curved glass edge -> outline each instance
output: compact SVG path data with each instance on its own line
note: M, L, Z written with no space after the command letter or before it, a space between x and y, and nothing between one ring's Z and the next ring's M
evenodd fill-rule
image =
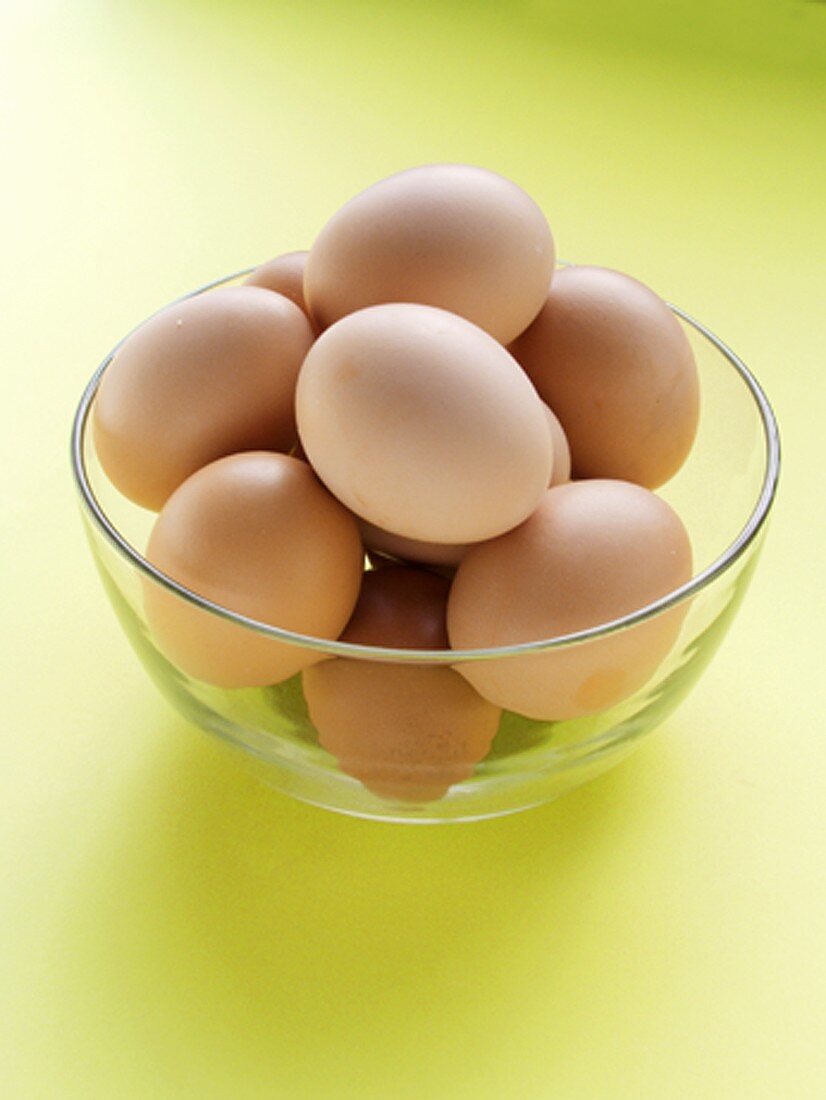
M780 468L780 437L776 418L766 394L744 362L714 333L679 307L668 302L669 308L715 347L739 375L757 406L764 434L766 461L763 480L754 508L734 541L709 566L671 593L621 618L567 635L509 646L467 650L413 650L371 646L337 641L291 632L232 611L190 590L152 565L129 543L108 518L91 487L83 451L85 432L94 398L102 376L119 348L139 325L114 346L95 371L81 397L71 426L70 453L72 472L82 503L91 521L113 548L141 573L193 605L243 627L288 644L336 656L393 663L450 665L548 652L606 637L645 621L697 595L730 568L750 546L766 522L776 495ZM202 286L162 306L150 316L165 308L238 279L254 271L251 266Z
M108 577L108 568L98 553L107 544L84 516L105 587L121 622L147 673L168 701L186 718L237 753L267 785L301 801L350 816L410 824L435 824L478 820L513 813L554 800L618 762L669 717L695 685L727 633L746 592L764 539L758 536L733 572L736 578L726 602L703 633L691 639L665 680L657 676L643 691L633 709L617 708L616 718L609 727L578 740L555 740L553 729L566 723L542 723L547 731L541 743L497 759L491 768L489 759L479 763L472 778L455 784L444 798L428 803L385 801L339 770L338 766L319 767L319 761L284 751L285 739L272 729L241 723L193 690L191 683L159 654L134 613L123 603L116 579Z

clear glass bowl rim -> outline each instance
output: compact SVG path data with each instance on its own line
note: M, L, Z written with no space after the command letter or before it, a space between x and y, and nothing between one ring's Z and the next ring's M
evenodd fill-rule
M534 654L573 646L617 633L656 616L693 597L730 569L755 541L766 522L776 495L780 466L780 442L777 421L767 396L744 362L706 326L669 301L671 311L713 345L735 371L746 386L759 412L766 446L766 460L759 494L748 519L730 545L703 570L669 594L623 617L574 633L507 646L468 650L418 650L377 647L324 639L292 632L236 613L197 594L154 567L133 547L110 520L93 491L86 468L83 449L85 431L95 394L103 374L129 333L118 342L99 365L82 394L73 420L70 448L72 470L83 508L100 534L125 559L141 573L193 605L219 617L282 642L334 656L412 664L446 665ZM250 267L212 281L159 308L164 308L249 275L256 268Z

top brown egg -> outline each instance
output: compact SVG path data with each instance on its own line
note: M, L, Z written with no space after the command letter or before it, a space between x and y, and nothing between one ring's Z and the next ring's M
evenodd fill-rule
M312 316L321 329L362 307L389 302L411 302L441 307L474 322L504 344L516 338L532 321L544 303L554 269L555 249L548 223L536 203L517 185L492 172L467 165L436 164L406 170L374 184L350 200L328 221L312 246L305 273L304 296Z

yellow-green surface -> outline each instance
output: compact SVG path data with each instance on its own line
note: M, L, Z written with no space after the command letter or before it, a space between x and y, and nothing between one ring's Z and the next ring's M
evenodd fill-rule
M824 922L826 719L824 704L824 256L826 252L826 5L809 2L423 2L5 2L0 10L2 323L2 898L3 1096L11 1099L236 1098L740 1100L826 1096ZM477 161L518 179L546 208L564 257L631 270L717 330L747 359L772 395L783 429L786 461L780 502L758 577L728 641L690 700L627 764L560 803L513 818L470 826L415 829L341 819L266 791L220 748L179 720L153 692L107 607L81 536L67 468L66 439L73 403L99 357L138 318L197 283L307 242L337 203L371 180L407 164L440 159Z

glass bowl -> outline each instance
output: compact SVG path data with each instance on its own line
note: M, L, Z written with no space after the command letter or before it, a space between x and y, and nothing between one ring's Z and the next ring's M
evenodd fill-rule
M779 438L774 414L758 383L737 356L708 329L672 306L693 347L700 375L702 399L700 427L692 453L678 474L658 492L676 509L690 534L696 568L691 581L658 601L622 619L564 637L493 650L424 652L361 646L298 635L238 615L198 596L155 569L142 555L154 515L128 501L109 482L96 459L88 420L99 382L116 349L99 366L81 398L73 425L71 457L86 532L99 574L124 631L157 687L187 719L237 748L266 783L299 799L343 813L400 822L436 822L480 819L518 811L550 801L618 762L681 702L713 656L734 617L754 572L775 493L779 469ZM482 739L491 748L480 762L446 761L439 798L413 785L401 793L380 784L381 795L347 773L324 747L310 717L300 675L269 687L225 689L194 680L170 661L155 643L143 608L147 589L159 586L167 600L183 601L208 624L221 620L234 631L249 632L313 654L357 695L332 700L339 716L358 702L351 719L364 725L366 742L393 756L398 750L397 735L410 731L425 741L443 737L447 720L423 685L461 678L451 670L475 661L564 663L575 647L621 645L670 616L682 619L676 643L645 685L618 704L600 712L567 720L542 721L505 711ZM407 731L395 728L383 705L401 693ZM247 270L202 287L195 294L240 281ZM416 767L405 757L402 767Z

